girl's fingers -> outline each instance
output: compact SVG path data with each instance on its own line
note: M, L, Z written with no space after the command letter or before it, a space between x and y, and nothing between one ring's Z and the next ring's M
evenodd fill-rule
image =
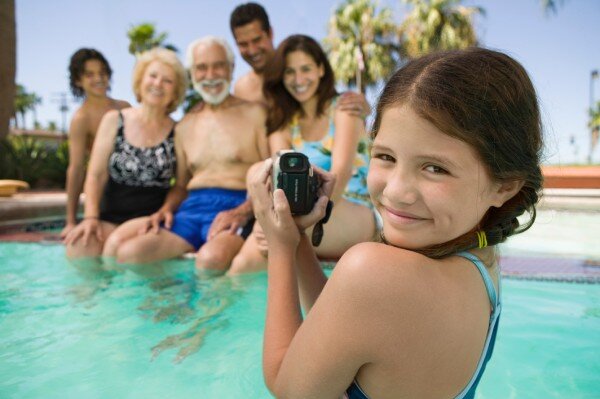
M252 179L252 183L253 185L258 184L265 184L270 177L273 160L269 158L264 161L263 160L263 165L259 168L258 169L255 175L254 175Z
M274 203L274 207L277 213L288 212L289 214L289 204L285 195L284 191L281 189L276 189L273 194Z
M330 197L333 191L335 184L336 178L334 174L326 171L316 166L313 166L313 169L318 176L320 183L320 187L319 194L324 196Z
M265 160L264 164L253 178L251 183L249 186L251 196L253 200L253 204L257 213L264 212L272 207L272 199L268 190L267 185L268 180L270 177L270 172L272 163L272 159Z

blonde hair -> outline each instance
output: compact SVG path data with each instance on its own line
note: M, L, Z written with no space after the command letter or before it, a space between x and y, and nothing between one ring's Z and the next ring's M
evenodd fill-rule
M133 71L133 90L137 101L141 103L141 82L144 74L148 66L154 61L158 61L172 68L176 75L175 94L175 99L168 104L167 109L167 115L172 112L183 102L188 84L187 72L178 58L174 51L157 47L140 54Z

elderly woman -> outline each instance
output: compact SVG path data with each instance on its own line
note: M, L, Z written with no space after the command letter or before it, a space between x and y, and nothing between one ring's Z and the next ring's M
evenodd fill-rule
M174 147L174 120L169 116L183 100L187 83L186 71L173 51L157 48L140 55L133 72L133 89L140 106L119 111L115 110L108 112L101 121L93 147L85 183L85 208L83 221L66 236L65 240L68 258L99 256L102 252L105 241L118 225L130 219L154 213L163 203L177 168Z

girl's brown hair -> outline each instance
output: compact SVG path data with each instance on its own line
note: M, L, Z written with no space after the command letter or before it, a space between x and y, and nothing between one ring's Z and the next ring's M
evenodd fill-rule
M323 67L324 73L320 80L316 94L318 98L317 115L322 115L325 110L325 106L336 94L334 73L323 50L317 42L309 36L301 35L292 35L285 39L278 47L273 58L266 68L264 75L263 92L270 109L267 125L268 134L278 130L289 124L297 113L303 114L301 106L286 89L283 83L283 77L286 66L286 57L290 52L301 51L311 57L319 67Z
M485 231L488 245L500 243L510 236L527 230L534 222L536 215L535 205L540 197L543 181L540 165L543 144L541 120L535 89L524 68L515 60L503 53L481 48L472 48L465 50L435 53L411 61L393 75L385 87L379 101L372 133L373 139L377 135L384 112L391 107L407 105L415 112L443 132L470 145L476 150L490 177L499 182L516 181L525 182L520 191L499 208L491 207L473 230L451 241L418 250L422 254L434 258L441 258L462 251L478 247L477 231ZM522 226L517 218L527 211L531 217Z

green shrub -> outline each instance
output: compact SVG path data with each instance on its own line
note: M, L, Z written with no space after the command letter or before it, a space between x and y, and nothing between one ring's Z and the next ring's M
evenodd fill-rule
M64 188L68 163L68 143L64 142L56 147L44 144L41 140L35 138L23 136L10 136L0 141L0 179L14 179L26 181L34 188L39 187L50 188Z

